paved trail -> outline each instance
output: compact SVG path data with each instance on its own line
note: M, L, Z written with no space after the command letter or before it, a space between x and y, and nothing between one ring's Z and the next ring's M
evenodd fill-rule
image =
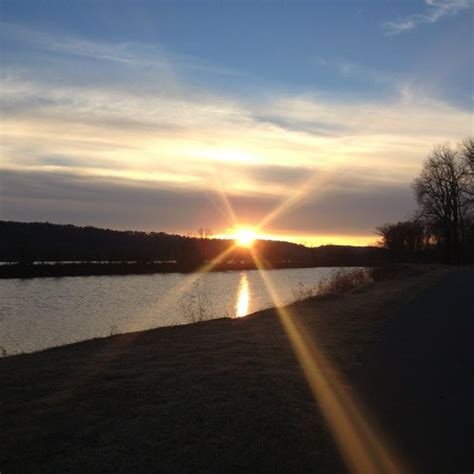
M421 293L388 322L380 335L380 339L365 356L365 364L356 378L366 402L380 415L381 423L399 444L402 451L411 459L417 473L474 473L474 343L474 269L451 272L436 284Z

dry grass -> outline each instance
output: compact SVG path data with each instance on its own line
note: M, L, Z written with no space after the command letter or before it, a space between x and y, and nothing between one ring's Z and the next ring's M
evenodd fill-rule
M322 282L318 292L321 295L341 295L350 291L356 288L358 288L372 281L371 275L371 271L367 269L339 269L328 279Z
M189 323L196 323L206 321L215 318L211 300L209 294L203 286L200 280L196 280L190 289L189 293L182 296L180 303L179 311L181 315L181 319Z
M337 270L328 277L321 280L317 286L307 286L300 282L299 286L293 292L293 297L295 302L302 301L309 298L341 295L355 289L372 282L371 269L350 269L342 268Z

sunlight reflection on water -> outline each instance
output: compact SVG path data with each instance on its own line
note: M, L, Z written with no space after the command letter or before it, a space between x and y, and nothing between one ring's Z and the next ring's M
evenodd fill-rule
M240 277L239 285L237 294L236 311L236 317L241 317L246 316L249 312L250 293L249 288L249 284L248 280L247 273L243 272Z

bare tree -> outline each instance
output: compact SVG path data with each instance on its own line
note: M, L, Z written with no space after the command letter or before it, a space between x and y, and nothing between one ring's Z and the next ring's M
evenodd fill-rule
M420 206L420 216L432 225L438 236L439 242L444 246L446 259L451 262L459 260L464 243L465 228L464 223L472 203L470 196L473 176L470 159L472 150L472 139L468 139L460 145L457 149L453 149L448 145L437 146L425 162L419 177L414 180L414 188L417 200Z
M198 237L201 239L209 239L212 237L212 233L211 229L207 228L204 228L200 227L197 231Z
M461 156L464 161L470 175L470 179L467 180L465 192L466 193L471 196L471 199L474 199L474 138L470 137L461 142L458 148L458 152Z
M459 147L459 151L460 153L464 158L467 162L471 169L474 171L474 139L473 137L469 137L462 142L461 143Z

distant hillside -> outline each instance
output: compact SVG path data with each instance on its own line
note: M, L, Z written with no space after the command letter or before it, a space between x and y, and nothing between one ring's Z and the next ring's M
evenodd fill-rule
M374 266L388 259L388 253L385 248L368 246L352 246L330 245L325 245L312 249L313 258L318 266L337 266L341 265L354 266Z
M162 269L178 271L194 269L203 263L211 260L233 245L232 240L192 238L158 232L119 231L92 227L83 227L45 223L26 223L6 221L0 221L0 261L17 263L28 265L34 262L83 262L92 263L121 262L152 263L162 265ZM386 257L383 249L371 247L325 246L314 249L288 242L268 241L257 241L254 246L260 255L270 264L276 267L325 266L350 265L354 266L375 265ZM252 267L253 263L247 248L236 248L221 262L224 266L238 264L246 268Z

